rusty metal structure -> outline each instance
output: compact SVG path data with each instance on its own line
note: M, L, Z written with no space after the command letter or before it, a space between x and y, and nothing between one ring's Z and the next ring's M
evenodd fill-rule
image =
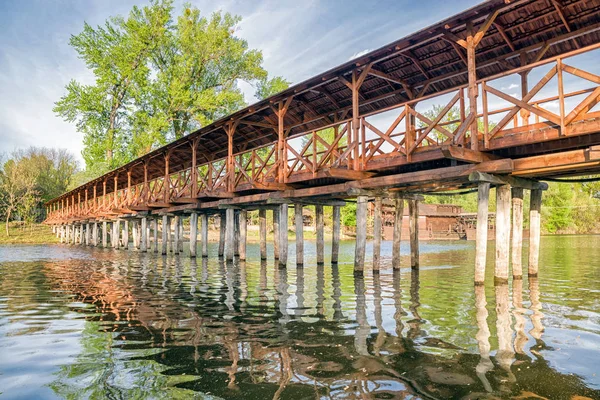
M532 190L534 223L538 222L543 177L600 173L600 111L593 110L600 100L600 75L588 70L600 59L600 0L491 0L298 84L278 94L243 109L87 183L47 203L47 224L62 226L95 223L130 218L153 219L190 214L194 216L232 211L227 237L234 237L233 211L276 207L287 232L287 203L334 205L334 216L340 200L358 196L358 219L364 218L361 207L367 197L385 197L418 200L418 194L476 187L480 188L480 221L487 220L486 204L490 185L502 188L498 214L501 242L509 241L511 199L522 199L523 189ZM357 264L364 260L363 238L357 233ZM435 117L424 111L434 103L442 105ZM482 239L478 241L478 261L486 251ZM537 259L530 259L530 274L537 274ZM532 240L539 243L539 229L534 226ZM287 250L278 256L287 262ZM287 239L280 233L280 240L287 246ZM579 67L582 58L587 68ZM502 86L509 79L509 89Z

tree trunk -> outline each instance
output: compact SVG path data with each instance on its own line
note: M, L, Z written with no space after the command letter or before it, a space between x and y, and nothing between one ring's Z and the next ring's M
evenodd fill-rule
M10 208L8 211L7 209L6 222L6 236L9 237L10 237L9 228L9 224L11 213Z

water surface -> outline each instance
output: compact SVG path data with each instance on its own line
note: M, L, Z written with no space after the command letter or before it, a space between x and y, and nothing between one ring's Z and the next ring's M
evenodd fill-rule
M421 270L404 269L398 274L390 270L391 243L383 242L383 270L374 276L368 269L363 279L353 276L353 242L342 242L340 265L315 265L314 243L307 242L305 268L292 267L294 245L290 244L290 264L287 270L275 269L273 259L260 263L257 246L249 245L247 262L224 263L215 256L216 246L210 245L210 258L191 260L186 256L169 256L71 246L0 246L0 398L237 398L241 399L390 398L538 398L565 399L600 398L600 237L596 236L542 237L540 276L495 287L489 273L486 287L473 287L474 242L424 242L421 247ZM493 245L488 262L488 272L493 272Z

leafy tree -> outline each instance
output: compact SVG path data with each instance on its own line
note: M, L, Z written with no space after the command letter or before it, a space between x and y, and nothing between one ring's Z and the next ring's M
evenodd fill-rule
M247 42L235 35L240 18L227 13L216 12L209 17L202 16L197 8L186 4L181 15L173 19L172 0L154 0L150 5L142 8L134 7L127 18L116 17L108 20L104 26L93 28L86 24L82 33L72 37L71 43L96 77L95 85L84 85L73 80L67 87L67 94L56 103L55 112L68 121L77 123L78 130L84 134L84 157L91 176L105 172L231 113L245 105L243 94L237 84L241 81L256 83L258 96L266 96L287 88L288 82L279 77L269 80L262 66L262 52L248 48Z
M269 80L267 79L262 79L257 83L256 92L255 96L260 99L264 99L281 92L289 87L290 82L281 77L275 77Z
M72 36L70 42L86 65L94 74L96 79L94 85L86 85L73 80L66 86L67 92L56 104L54 111L69 122L75 122L79 131L84 134L84 146L83 155L87 165L91 165L106 161L108 168L113 168L129 159L126 150L129 137L128 129L131 123L129 118L137 91L147 87L150 73L148 60L154 49L161 44L168 28L172 8L170 0L155 0L148 6L142 8L134 7L127 18L115 17L108 20L105 25L94 28L86 23L82 33Z
M12 158L6 161L3 166L0 176L0 200L1 201L5 219L6 235L10 237L9 230L9 223L13 214L17 212L22 205L27 203L30 204L32 198L37 198L38 194L36 187L36 177L35 172L25 161L19 153L15 153Z

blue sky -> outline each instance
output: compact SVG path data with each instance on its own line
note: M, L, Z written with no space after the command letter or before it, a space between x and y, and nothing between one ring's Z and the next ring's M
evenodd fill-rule
M68 43L70 35L80 33L85 21L93 25L102 24L110 15L126 15L134 4L145 5L146 1L110 0L0 0L0 153L9 153L18 148L33 146L60 147L70 149L81 161L82 135L76 132L74 125L64 122L52 113L53 104L64 92L64 87L70 79L91 83L93 78ZM362 53L379 47L479 3L477 0L421 0L417 2L405 0L360 1L306 0L206 1L189 1L204 13L221 10L237 14L243 18L237 34L249 41L250 47L263 50L264 65L271 75L281 75L293 83L299 82L355 57ZM252 103L254 89L242 84L247 102ZM182 8L184 1L175 2L178 11Z

